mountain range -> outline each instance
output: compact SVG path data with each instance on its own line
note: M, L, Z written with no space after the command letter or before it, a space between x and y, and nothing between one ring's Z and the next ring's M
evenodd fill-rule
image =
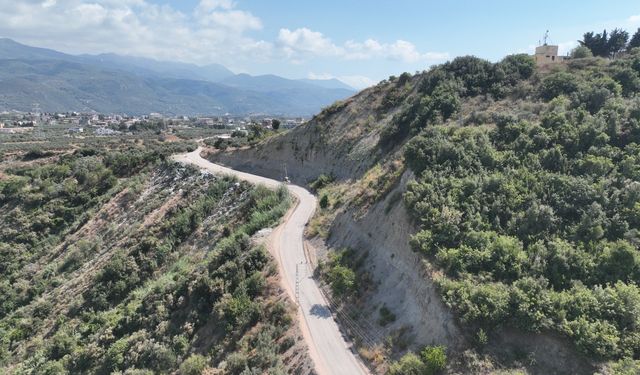
M86 55L71 55L49 49L27 46L3 37L0 41L0 110L30 111L35 107L44 112L71 111L110 113L143 114L154 112L170 115L229 114L311 115L338 100L351 96L356 90L338 80L314 80L306 79L294 80L272 75L253 76L246 74L236 74L222 65L214 64L202 66L179 62L160 61L146 58L112 54Z

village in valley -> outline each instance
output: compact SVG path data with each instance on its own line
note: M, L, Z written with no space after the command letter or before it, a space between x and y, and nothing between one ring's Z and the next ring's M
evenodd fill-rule
M154 130L165 131L171 129L188 129L193 128L222 130L223 132L246 131L252 126L261 126L265 128L271 128L275 119L281 129L291 129L303 123L308 119L301 117L247 116L168 116L157 113L139 116L72 112L56 113L40 113L36 111L26 113L12 111L0 113L0 134L18 134L36 131L40 128L65 128L68 135L85 135L108 136L134 132L141 130Z

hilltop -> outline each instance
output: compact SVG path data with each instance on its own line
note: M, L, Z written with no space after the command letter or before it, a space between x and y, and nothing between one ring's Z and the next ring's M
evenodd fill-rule
M406 351L421 351L425 345L445 345L449 359L449 373L491 373L503 368L530 373L589 373L638 369L640 313L640 272L640 177L638 173L640 134L640 54L635 50L614 60L588 57L540 67L527 55L512 55L495 64L472 56L460 57L419 74L394 76L348 99L329 106L304 125L249 149L210 151L209 158L238 169L282 179L285 166L290 179L318 191L321 207L307 232L320 260L319 273L343 303L338 307L364 328L349 331L361 345L361 353L381 372L401 373L436 354L432 346L419 357Z

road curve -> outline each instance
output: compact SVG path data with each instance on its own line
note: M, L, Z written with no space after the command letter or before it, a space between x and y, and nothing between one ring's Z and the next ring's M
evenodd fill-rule
M297 204L287 215L284 221L272 234L270 240L271 250L278 262L285 288L292 299L298 301L298 317L318 375L347 375L370 374L360 361L342 335L319 288L313 279L311 268L308 264L303 245L303 230L316 209L316 198L304 188L289 184L287 190L297 198ZM216 174L235 175L238 179L257 184L262 184L270 188L277 188L283 182L238 171L212 163L200 156L201 147L192 152L173 156L175 161L191 164Z

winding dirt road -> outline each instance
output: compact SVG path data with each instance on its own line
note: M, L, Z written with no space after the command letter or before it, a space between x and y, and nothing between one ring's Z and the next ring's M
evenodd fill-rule
M316 198L304 188L294 185L287 185L289 192L297 198L297 204L289 212L282 223L271 235L269 239L270 250L277 260L283 280L283 285L292 299L298 302L298 318L317 373L321 375L348 375L369 374L341 333L320 290L312 277L312 272L303 248L303 230L316 209ZM216 174L227 174L255 184L262 184L270 188L277 188L283 182L238 171L212 163L200 156L201 148L189 153L176 155L172 158L178 162L192 164Z

